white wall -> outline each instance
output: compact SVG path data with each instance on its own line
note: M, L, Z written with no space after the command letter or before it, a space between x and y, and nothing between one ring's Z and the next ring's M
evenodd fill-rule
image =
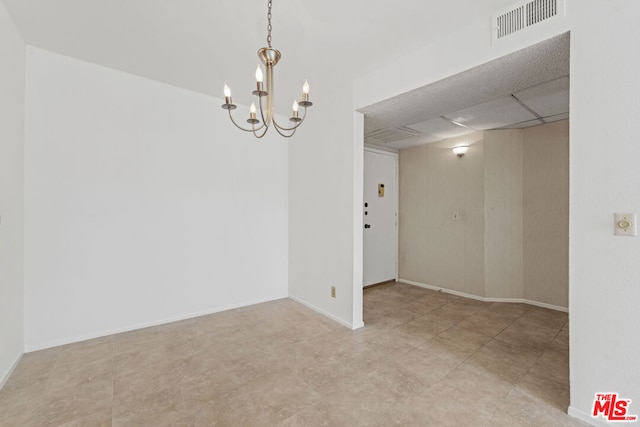
M359 247L354 242L354 233L362 230L355 230L356 212L361 219L362 185L358 186L354 174L359 170L359 180L362 181L363 143L361 118L354 118L350 100L351 86L327 76L324 87L317 87L313 93L315 103L304 126L290 144L289 159L289 237L290 260L289 265L289 293L291 297L349 327L355 328L362 325L361 308L354 308L354 304L361 307L362 279L361 270L362 254L353 249ZM330 286L336 286L336 299L330 297ZM360 128L360 137L354 146L354 132Z
M638 44L640 32L636 17L640 14L640 3L635 0L587 1L572 0L570 11L577 15L571 33L570 203L569 273L571 408L574 414L590 414L595 393L605 390L616 391L633 402L630 407L633 415L640 415L640 341L638 333L640 322L640 238L618 237L613 236L613 212L640 212L640 147L636 136L640 134L640 121L629 118L640 112L638 70L640 63Z
M5 8L4 3L0 2L0 235L0 387L24 351L23 334L23 296L24 292L23 277L23 237L24 221L23 217L24 195L23 177L24 167L24 102L25 44Z
M640 30L636 18L640 12L640 3L635 0L591 0L567 0L568 18L527 31L504 43L491 45L489 39L491 9L479 15L477 25L461 30L457 28L409 57L394 62L359 79L355 84L354 107L360 108L476 66L566 31L571 30L570 203L569 276L571 414L589 421L594 394L606 390L615 391L632 400L633 414L640 412L640 340L636 337L640 314L636 304L640 299L640 238L613 237L613 212L640 212L640 169L638 165L640 146L634 138L640 131L640 122L629 118L640 109L636 93L640 88L636 73L640 62L637 46Z
M25 160L25 228L26 348L32 350L110 333L287 296L288 229L288 164L287 143L278 138L258 140L237 130L220 107L223 101L30 47L27 51L27 125Z

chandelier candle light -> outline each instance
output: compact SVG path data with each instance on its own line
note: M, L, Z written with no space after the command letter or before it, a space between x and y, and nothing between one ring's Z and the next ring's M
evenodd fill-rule
M260 114L258 119L256 104L252 103L250 109L249 117L246 121L251 125L250 129L242 127L236 123L231 112L238 107L232 101L230 89L225 82L224 89L225 103L221 107L228 111L230 119L235 126L246 132L252 132L256 138L262 138L272 125L281 136L288 138L292 136L305 119L307 107L314 105L309 100L309 83L305 80L302 91L302 97L300 101L294 100L292 108L292 115L289 120L295 124L291 127L283 127L276 122L274 111L274 97L273 68L281 58L281 53L277 50L272 48L271 41L272 26L271 22L272 12L272 0L268 0L268 6L267 47L258 50L258 55L266 71L266 90L262 68L258 65L255 73L256 81L256 89L251 93L258 97L258 103ZM301 105L304 109L303 115L299 118L299 109ZM264 97L266 105L262 105Z

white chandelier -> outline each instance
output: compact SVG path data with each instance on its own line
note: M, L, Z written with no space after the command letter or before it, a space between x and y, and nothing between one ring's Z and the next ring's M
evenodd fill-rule
M289 120L295 124L289 128L279 125L276 121L274 111L274 96L273 69L282 56L278 50L272 48L271 42L272 38L271 34L272 28L271 20L272 14L272 0L268 0L268 24L267 47L259 49L257 54L266 70L266 91L264 85L264 75L259 64L256 70L256 75L257 88L251 93L258 97L260 115L258 119L255 102L251 104L249 117L246 121L252 126L248 129L237 124L231 112L238 107L232 101L230 89L225 82L224 89L225 103L221 107L228 111L230 119L235 126L246 132L252 132L255 137L262 138L272 125L281 136L288 138L292 136L305 119L307 107L314 105L309 100L309 83L305 80L300 101L294 100L292 108L292 115ZM299 106L304 108L303 116L299 117ZM263 98L266 98L265 105L263 105Z

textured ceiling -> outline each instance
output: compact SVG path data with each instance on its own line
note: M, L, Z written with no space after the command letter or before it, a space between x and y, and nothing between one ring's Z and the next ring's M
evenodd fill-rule
M525 127L567 118L569 109L569 35L565 34L543 42L437 82L361 109L365 114L365 141L369 144L398 149L487 129ZM417 135L386 142L374 137L384 129L416 130Z

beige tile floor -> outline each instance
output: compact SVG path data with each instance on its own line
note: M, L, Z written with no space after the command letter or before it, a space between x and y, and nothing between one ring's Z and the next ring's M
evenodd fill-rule
M27 354L0 393L0 426L447 426L547 426L584 425L564 414L568 405L568 330L566 314L519 304L485 303L396 283L365 289L365 327L353 332L288 299Z

